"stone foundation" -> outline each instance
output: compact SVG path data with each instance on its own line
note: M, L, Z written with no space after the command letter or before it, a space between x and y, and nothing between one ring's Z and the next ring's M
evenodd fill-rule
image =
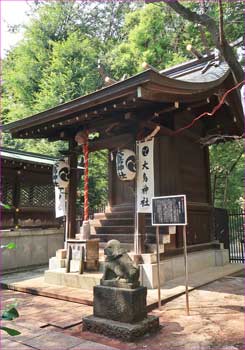
M66 260L60 256L60 260L56 257L50 259L49 271L46 271L45 276L45 282L52 284L55 284L71 286L77 288L91 289L96 285L100 283L101 274L97 273L87 273L86 276L82 275L75 277L79 274L72 272L69 277L65 272L65 268ZM229 263L229 255L228 250L224 249L221 244L221 249L209 249L188 253L188 266L189 274L195 273L214 266L223 266ZM178 255L161 260L160 265L160 282L163 287L164 283L179 277L184 276L184 259L183 255ZM157 273L156 254L142 254L141 259L142 257L143 262L140 266L140 284L150 289L154 289L157 288ZM103 272L103 262L100 262L99 270ZM77 271L78 267L72 265L71 271Z
M154 316L149 316L141 321L133 324L116 321L98 317L92 316L87 317L83 318L83 330L101 334L111 337L121 339L125 341L132 341L137 338L145 335L148 333L158 332L159 328L159 318Z
M206 250L188 253L188 270L189 274L201 271L207 268L215 266L223 266L229 263L229 254L227 249L222 249L222 245L220 249L208 249ZM164 283L179 277L184 276L185 272L184 267L184 258L182 254L177 256L173 256L168 259L161 260L160 265L160 282L161 286L164 286ZM140 283L150 289L155 289L158 285L157 273L156 254L143 254L142 257L144 263L140 265Z

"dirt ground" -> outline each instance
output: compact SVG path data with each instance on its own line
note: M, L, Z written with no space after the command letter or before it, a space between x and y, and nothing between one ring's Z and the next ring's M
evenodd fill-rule
M138 341L133 343L127 343L100 335L82 331L82 325L81 320L83 316L92 314L92 307L74 303L12 291L2 291L2 296L7 304L11 303L15 298L18 302L18 309L21 317L13 323L14 327L22 331L22 335L13 338L3 335L1 349L31 350L31 348L43 350L65 350L69 349L78 350L111 350L115 349L130 350L207 350L211 349L218 350L244 350L244 279L242 273L237 276L225 277L195 290L190 293L190 316L186 316L185 303L185 295L179 297L164 305L161 310L156 309L151 313L160 317L161 328L155 335L146 335Z

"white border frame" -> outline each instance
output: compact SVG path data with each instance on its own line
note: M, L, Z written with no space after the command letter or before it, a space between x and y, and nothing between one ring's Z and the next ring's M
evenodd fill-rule
M152 210L151 219L152 226L186 226L187 224L187 208L186 199L186 195L182 194L180 195L164 196L152 197ZM170 224L157 224L153 223L153 200L158 199L172 198L176 198L177 197L182 197L184 198L184 202L185 218L185 223L177 224L178 223Z

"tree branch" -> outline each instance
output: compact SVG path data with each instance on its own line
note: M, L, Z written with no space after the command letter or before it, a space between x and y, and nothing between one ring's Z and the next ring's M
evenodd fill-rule
M222 0L218 0L219 6L219 34L220 46L223 47L224 39L224 33L223 16L223 11Z
M235 141L245 138L245 136L244 134L240 136L234 135L222 135L218 134L216 135L210 135L202 138L201 137L199 141L200 143L203 147L208 146L209 146L218 142Z
M223 45L220 44L219 35L219 27L216 23L214 19L204 13L202 14L198 14L185 7L177 1L173 1L169 2L168 0L164 0L165 3L185 19L194 23L199 24L205 27L210 33L213 41L215 45L220 51L225 60L228 64L234 76L236 81L239 82L244 79L244 74L243 70L236 57L231 47L227 41L225 37L223 37Z

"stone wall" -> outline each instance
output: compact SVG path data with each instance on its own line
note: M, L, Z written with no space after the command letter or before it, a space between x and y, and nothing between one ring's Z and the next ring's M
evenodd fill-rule
M1 231L1 244L3 245L13 241L16 245L16 249L10 250L4 250L1 255L1 269L3 273L8 271L21 270L32 267L48 264L49 258L55 255L57 249L63 248L64 243L64 229L21 229L14 231Z
M188 271L190 274L198 272L202 273L202 270L216 266L223 266L229 263L229 253L227 249L223 249L223 244L220 249L212 249L196 252L188 253ZM185 272L184 259L183 255L178 255L162 261L160 263L160 283L163 287L165 282L184 276ZM155 260L150 263L146 262L140 265L140 279L141 285L145 286L150 289L158 287L157 270L156 257L155 255Z

